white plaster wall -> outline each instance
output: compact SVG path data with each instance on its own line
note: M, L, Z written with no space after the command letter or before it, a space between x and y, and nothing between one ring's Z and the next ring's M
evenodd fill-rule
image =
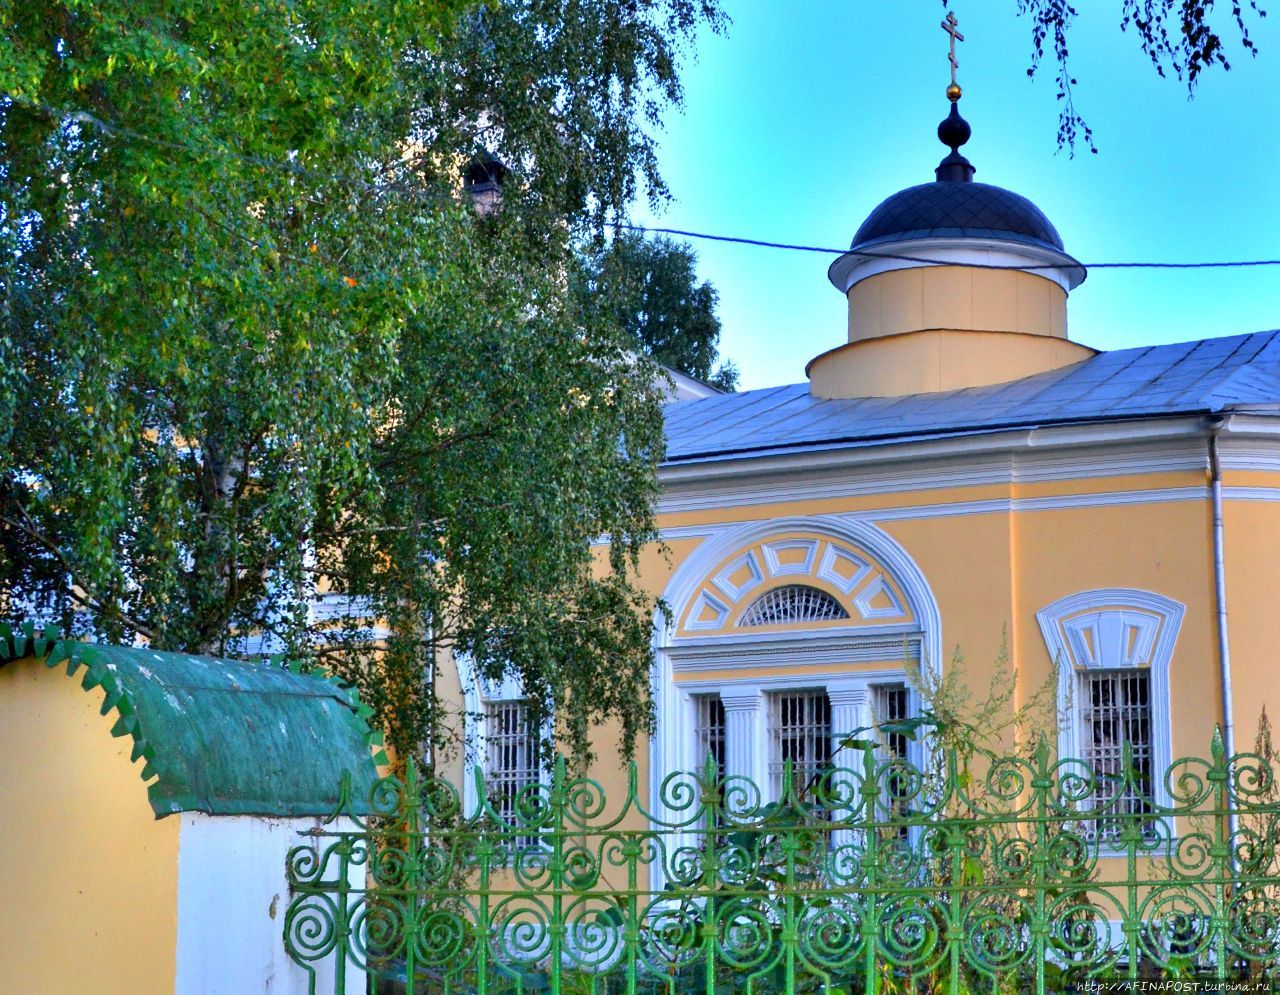
M315 818L268 819L250 816L212 816L200 813L182 813L179 850L175 995L310 995L309 973L290 959L284 949L283 926L290 899L286 876L287 853L306 840L298 834L317 825ZM315 995L326 995L334 991L334 957L316 963ZM365 992L364 973L347 965L347 992ZM345 818L326 828L342 831L353 828ZM352 886L361 887L362 867L352 873Z

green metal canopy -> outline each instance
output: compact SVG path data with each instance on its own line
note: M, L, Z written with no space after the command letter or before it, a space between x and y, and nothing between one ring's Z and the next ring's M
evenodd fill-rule
M113 710L119 715L111 734L134 739L132 759L145 758L143 776L157 818L186 810L221 815L322 816L367 799L378 774L374 763L385 763L380 736L367 724L373 712L359 701L354 690L328 677L300 674L295 667L79 642L62 638L56 629L37 630L29 623L16 630L0 623L0 666L27 657L40 658L49 668L64 662L69 676L83 669L82 688L104 690L103 715ZM341 799L344 775L349 776L349 794Z

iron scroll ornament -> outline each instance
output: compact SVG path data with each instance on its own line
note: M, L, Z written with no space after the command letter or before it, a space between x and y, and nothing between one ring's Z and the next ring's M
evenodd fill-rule
M406 993L713 993L1053 991L1091 979L1275 980L1280 970L1280 799L1271 763L1254 753L1227 758L1216 734L1208 758L1180 758L1163 774L1169 805L1159 805L1128 763L1120 783L1074 759L1055 759L1043 740L1031 755L996 758L982 771L965 770L951 753L926 770L861 745L849 767L830 767L803 784L788 768L776 801L745 778L717 778L715 768L670 774L661 782L662 820L646 807L635 766L628 768L625 796L612 806L601 786L557 761L548 782L525 788L506 821L489 801L478 773L475 811L464 812L455 786L415 775L379 782L360 817L345 809L290 852L288 870L293 896L285 918L285 948L316 982L320 963L336 966L333 992L362 991L359 971L400 979Z

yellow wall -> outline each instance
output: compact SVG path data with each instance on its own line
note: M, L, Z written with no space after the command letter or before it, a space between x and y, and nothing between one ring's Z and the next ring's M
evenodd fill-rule
M1072 364L1095 355L1095 350L1067 341L1066 291L1055 282L1035 273L957 265L913 267L879 273L855 283L849 290L848 343L817 356L807 369L813 395L826 398L905 395L1001 383Z
M1035 613L1066 595L1101 588L1133 588L1155 592L1187 606L1170 666L1172 756L1208 756L1214 728L1221 720L1220 678L1213 580L1211 513L1207 475L1203 470L1160 470L1156 464L1150 472L1104 475L1079 474L1028 483L1010 481L841 497L766 502L660 515L661 528L716 527L773 519L857 514L886 532L916 563L934 594L942 618L942 667L950 667L952 650L960 651L967 681L977 696L983 697L1003 644L1018 672L1015 703L1022 704L1051 676L1051 661ZM1280 588L1280 501L1228 499L1226 506L1227 565L1238 750L1250 749L1259 713L1264 703L1280 725L1280 669L1275 662L1280 640L1280 614L1273 603ZM653 595L664 595L675 571L710 540L696 537L669 539L665 551L653 544L641 557L641 581ZM597 758L590 771L616 806L625 793L625 771L614 726L597 730ZM1078 506L948 514L957 503L1056 499ZM1280 488L1280 472L1252 471L1227 475L1226 487ZM842 666L828 662L801 669L780 656L776 666L753 674L829 675ZM649 750L642 740L637 751L641 797L647 797Z
M1229 499L1224 502L1224 527L1227 600L1235 718L1235 750L1252 751L1261 710L1265 707L1280 740L1280 612L1277 608L1277 598L1280 594L1280 502ZM1226 486L1240 485L1242 474L1224 474ZM1270 483L1275 487L1275 474Z
M943 665L958 648L973 690L984 692L1005 631L1009 654L1019 670L1017 701L1025 701L1050 675L1051 661L1035 617L1036 611L1069 594L1108 586L1151 590L1187 606L1171 665L1173 755L1207 755L1214 725L1221 720L1216 620L1214 604L1209 494L1204 472L1175 471L1018 484L972 486L833 499L771 503L663 516L664 528L796 516L823 516L856 512L875 523L875 508L920 507L920 516L877 522L919 566L937 601L942 621ZM1230 500L1227 505L1227 554L1238 749L1250 746L1262 702L1269 702L1272 718L1280 721L1280 670L1274 666L1275 647L1280 646L1280 615L1271 604L1280 586L1280 503ZM996 498L1090 500L1125 491L1127 501L1056 509L932 515L929 507ZM645 586L662 594L670 574L700 543L682 539L670 565L646 560ZM1203 488L1203 496L1159 500L1169 488ZM1280 474L1251 474L1249 484L1280 486ZM1152 502L1129 503L1134 492L1150 490Z
M967 266L923 266L880 273L856 283L849 291L849 342L928 329L966 329L1066 337L1066 293L1057 283L1037 274L1013 270L985 269Z
M811 392L815 397L838 398L896 396L1002 383L1079 362L1096 354L1091 348L1059 338L1023 333L979 331L949 328L914 331L852 342L816 357L807 368Z
M7 912L0 936L0 988L15 995L158 995L174 989L179 819L155 820L137 764L128 762L133 740L109 735L116 715L99 716L103 692L81 690L79 676L68 678L63 665L53 669L28 658L0 668L0 848L0 892Z

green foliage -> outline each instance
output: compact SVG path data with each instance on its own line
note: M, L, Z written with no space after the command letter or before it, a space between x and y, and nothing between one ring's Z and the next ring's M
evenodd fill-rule
M584 255L576 272L575 290L585 308L596 308L619 325L644 353L663 365L727 391L735 389L739 373L732 361L718 361L717 347L722 326L716 314L717 292L709 281L697 282L695 252L688 246L663 237L649 239L636 232L619 232L608 244Z
M622 212L642 188L655 204L668 195L658 170L654 132L665 104L679 104L682 94L678 71L681 54L703 24L719 32L727 22L715 0L578 0L572 4L544 0L500 0L477 7L460 20L414 79L422 93L414 123L429 148L457 149L469 157L486 150L514 169L522 201L552 218L585 216L596 221Z
M1231 64L1219 19L1214 18L1215 0L1120 0L1120 30L1134 32L1142 52L1162 78L1170 73L1186 83L1191 96L1203 71L1217 67L1229 72ZM1096 154L1092 130L1074 106L1074 87L1078 84L1070 67L1070 32L1078 10L1073 0L1017 0L1017 13L1031 20L1032 62L1026 73L1031 77L1037 76L1048 49L1055 65L1056 96L1060 105L1058 145L1073 152L1078 141ZM1234 0L1230 5L1230 27L1227 31L1236 35L1243 50L1256 57L1258 49L1249 30L1246 9L1259 19L1266 18L1266 9L1256 0ZM951 0L941 0L945 9Z
M627 177L655 175L649 131L663 105L678 97L677 52L702 20L720 23L711 3L601 1L579 5L379 0L353 7L323 1L233 0L214 6L159 0L122 4L92 2L0 6L0 243L6 258L0 316L0 609L8 616L54 615L67 629L169 649L229 654L260 638L356 681L402 751L447 734L428 671L441 648L469 651L483 674L518 673L539 710L557 709L579 750L592 723L617 720L627 749L649 720L647 673L651 602L632 585L637 553L653 534L650 508L662 443L656 372L609 321L582 312L564 286L573 243L633 194ZM479 219L457 189L456 175L476 143L518 162L500 214ZM307 610L317 583L333 591L325 618ZM589 542L611 535L607 563L596 563Z
M1020 705L1013 705L1020 681L1017 668L1010 663L1006 633L1002 632L1001 644L984 690L976 691L969 677L959 647L942 674L922 667L919 661L907 660L904 664L907 676L922 700L921 716L903 721L903 725L925 732L936 754L954 751L965 772L977 758L993 759L1007 753L1014 742L1029 752L1034 750L1040 736L1053 737L1059 720L1057 698L1059 675L1056 663L1044 679Z

